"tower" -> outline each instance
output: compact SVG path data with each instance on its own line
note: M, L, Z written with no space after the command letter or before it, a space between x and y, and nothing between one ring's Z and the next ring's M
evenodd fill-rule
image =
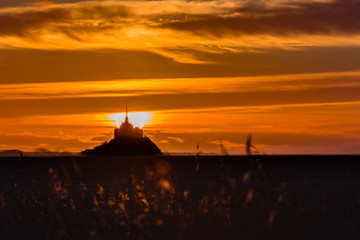
M128 112L127 105L126 103L126 113L125 122L129 122L128 116Z

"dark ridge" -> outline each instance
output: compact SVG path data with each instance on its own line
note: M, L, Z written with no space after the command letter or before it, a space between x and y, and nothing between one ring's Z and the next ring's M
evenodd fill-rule
M12 150L4 150L0 151L0 157L5 157L18 156L22 156L23 154L23 152L19 150L15 149L10 149Z

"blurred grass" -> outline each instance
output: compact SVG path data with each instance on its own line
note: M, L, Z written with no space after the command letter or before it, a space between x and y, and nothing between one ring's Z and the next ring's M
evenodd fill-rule
M175 157L169 156L146 158L127 157L117 158L16 158L0 159L0 213L1 239L359 239L360 205L360 195L358 167L358 158L334 157L330 162L329 157L288 157L288 163L285 158L254 155L246 157L227 156L209 157L197 155L193 157Z

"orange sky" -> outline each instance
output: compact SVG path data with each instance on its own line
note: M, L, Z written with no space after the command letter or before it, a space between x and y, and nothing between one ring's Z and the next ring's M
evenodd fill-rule
M130 121L144 126L145 133L165 152L194 152L199 140L201 152L220 153L219 140L228 148L230 154L243 154L246 137L250 131L253 135L253 144L266 154L301 153L314 153L345 154L360 153L360 18L360 0L321 0L219 1L118 1L114 0L90 1L66 0L41 1L23 0L1 0L0 8L0 149L16 149L32 151L42 148L54 151L81 151L111 139L115 123L112 119L119 113L120 119L127 103L131 112Z

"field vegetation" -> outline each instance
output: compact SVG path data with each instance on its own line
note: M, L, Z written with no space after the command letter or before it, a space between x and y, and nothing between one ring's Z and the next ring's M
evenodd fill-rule
M358 156L342 156L214 156L198 156L120 157L95 158L85 157L31 157L0 158L0 213L1 239L359 239L360 205L360 196Z

